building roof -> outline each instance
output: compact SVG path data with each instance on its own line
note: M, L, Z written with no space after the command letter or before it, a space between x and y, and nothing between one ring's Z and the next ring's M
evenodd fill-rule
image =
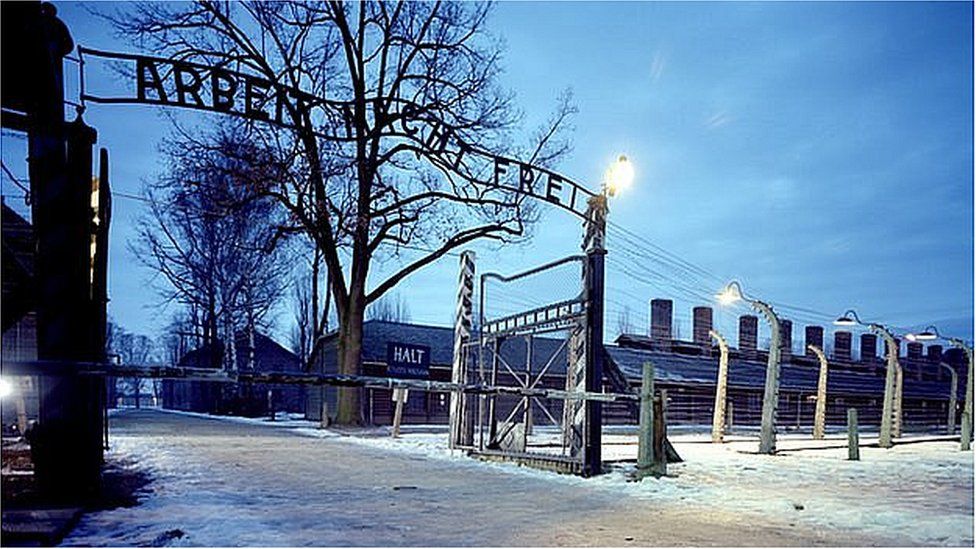
M254 336L255 358L255 370L262 372L301 372L301 366L299 357L270 338L256 332ZM186 354L180 361L179 366L184 367L207 368L212 367L210 347L206 345ZM246 370L248 362L248 336L242 332L237 335L236 344L238 370ZM217 352L222 353L222 346L218 346Z
M435 366L450 367L453 361L454 328L380 320L365 321L364 326L362 361L366 363L385 363L387 358L387 343L394 342L426 346L431 349L431 365ZM550 338L534 337L532 347L532 372L538 372L545 368L554 354L558 355L549 366L548 373L565 373L566 361L566 350L562 340ZM516 337L505 341L499 349L502 360L513 370L520 373L525 371L527 345L525 337ZM334 333L326 343L330 347L335 345ZM490 360L490 356L486 356L485 361Z
M685 356L674 353L625 348L614 345L606 345L609 355L621 371L633 382L640 380L644 361L651 361L655 367L655 380L679 384L702 385L716 385L719 359L709 356ZM828 369L828 393L859 395L869 394L881 396L884 392L884 377L867 372L863 373ZM729 363L729 387L755 389L764 387L767 363L731 357ZM789 391L816 391L819 373L818 367L783 362L780 367L780 388ZM946 398L948 391L948 381L922 381L910 379L906 374L904 384L904 397L909 398Z

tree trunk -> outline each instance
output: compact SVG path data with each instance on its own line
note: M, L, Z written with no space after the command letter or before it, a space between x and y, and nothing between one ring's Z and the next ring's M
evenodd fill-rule
M318 335L319 317L319 312L318 308L319 300L319 279L320 261L321 255L317 246L313 256L311 282L311 316L312 314L311 325L313 334L312 341L315 341Z
M238 366L237 357L236 337L235 328L232 321L228 318L225 329L227 342L226 347L227 352L225 358L226 368L231 371L236 371Z
M340 322L340 334L338 340L338 369L341 374L355 375L359 373L362 350L363 328L363 307L351 306ZM340 425L364 425L360 400L361 388L353 387L338 387L338 404L336 414L336 423Z
M210 363L212 368L217 369L221 367L222 358L218 352L217 343L219 339L216 314L216 305L212 296L208 304L208 309L206 313L206 321L207 332L205 335L205 345L208 345L210 350Z

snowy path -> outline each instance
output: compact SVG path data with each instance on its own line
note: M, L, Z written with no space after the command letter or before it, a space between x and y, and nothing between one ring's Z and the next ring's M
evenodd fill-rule
M154 477L140 506L86 515L64 545L300 546L309 545L672 545L972 545L972 453L959 453L949 442L898 447L888 452L865 450L863 462L850 464L837 457L839 450L821 450L774 457L739 454L735 445L677 443L688 463L671 466L677 477L641 483L625 483L621 472L587 480L451 456L443 448L443 435L409 434L402 439L344 437L308 428L303 421L260 425L252 420L212 419L142 410L114 415L111 457L131 458ZM876 481L879 467L900 476L886 483ZM880 507L883 498L895 495L900 501L887 512ZM633 446L607 446L620 454L632 451ZM781 492L770 498L769 488Z

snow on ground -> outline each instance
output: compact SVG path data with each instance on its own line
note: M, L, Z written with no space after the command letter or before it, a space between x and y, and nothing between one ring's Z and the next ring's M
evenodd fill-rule
M806 435L781 435L777 448L790 451L771 456L756 454L757 439L746 437L730 437L730 443L711 444L706 433L681 433L670 438L685 462L668 465L669 476L659 479L649 478L640 483L628 481L633 464L637 452L636 437L613 430L604 435L604 459L612 462L610 473L590 480L521 467L514 464L481 462L447 448L444 426L404 426L400 439L390 438L388 427L355 430L319 429L316 422L285 416L273 422L266 418L221 417L181 412L172 413L284 430L305 437L321 438L368 447L380 451L437 460L452 460L456 465L535 479L577 489L594 490L666 506L739 513L744 521L757 516L816 530L856 531L909 545L973 546L973 453L959 451L959 443L947 440L902 444L890 449L861 447L861 461L847 461L846 440L836 435L815 443ZM123 438L116 442L116 452L138 454L140 464L172 477L168 463L179 457L167 453L163 440L154 453L132 445L143 442ZM207 516L211 497L235 498L235 494L205 494L186 502L189 512ZM207 467L189 467L180 482L209 484ZM558 442L557 432L540 428L532 441ZM267 520L267 516L249 516L246 503L242 514L228 521ZM124 538L111 541L124 545L137 540ZM75 540L88 541L84 532ZM862 436L862 445L872 441ZM179 538L165 543L179 544Z
M830 528L853 529L910 540L923 545L973 546L973 453L959 451L959 443L947 440L896 445L893 449L861 447L861 461L847 461L846 438L832 437L816 442L807 435L779 436L778 449L799 449L772 456L757 454L758 440L739 436L726 444L711 444L708 434L686 434L670 437L684 463L668 464L669 477L637 483L628 481L635 464L612 464L610 473L594 479L584 479L518 467L511 464L485 463L481 464L550 478L554 481L574 483L669 505L700 506L707 503L742 511ZM406 433L399 439L375 436L348 438L351 442L394 451L403 451L438 459L472 459L446 448L446 433L436 433ZM604 435L604 460L637 460L636 436ZM862 444L876 442L862 437Z
M831 528L858 528L882 534L893 534L928 545L973 545L973 453L959 451L959 444L948 440L896 445L893 449L862 447L860 461L847 461L846 435L831 435L819 442L802 433L778 436L779 456L756 455L758 443L755 437L731 436L725 444L711 444L708 433L680 433L669 438L685 462L669 465L669 477L637 483L628 482L634 464L614 464L610 473L595 479L582 479L524 468L511 464L477 463L481 466L497 467L562 482L581 483L634 497L678 505L700 505L704 501L764 515L774 514ZM399 440L389 436L389 427L357 430L354 436L344 436L348 442L439 459L474 460L447 448L445 426L433 425L403 426ZM637 460L636 436L622 434L604 434L603 460ZM272 423L265 418L224 418L232 421L292 428L299 435L317 437L343 436L334 429L320 430L316 422L297 419ZM536 443L556 443L560 438L555 430L542 428L532 440ZM861 445L876 443L876 433L867 433L861 437ZM607 429L612 433L626 430Z

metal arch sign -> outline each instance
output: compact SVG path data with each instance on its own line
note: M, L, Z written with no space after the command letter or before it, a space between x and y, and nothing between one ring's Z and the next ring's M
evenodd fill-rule
M352 124L353 103L320 98L293 87L258 76L224 67L156 57L96 50L79 46L82 101L106 104L143 104L186 108L233 115L294 130L301 127L294 122L297 115L311 123L312 131L317 137L330 141L349 142L355 139ZM435 117L423 106L397 99L399 114L387 135L400 140L399 149L426 158L458 188L455 178L477 189L511 191L554 204L586 220L588 200L597 194L577 183L548 169L489 152L469 144L451 127ZM120 93L106 94L94 93L85 87L85 70L89 60L130 64L128 73L134 76L129 87Z

